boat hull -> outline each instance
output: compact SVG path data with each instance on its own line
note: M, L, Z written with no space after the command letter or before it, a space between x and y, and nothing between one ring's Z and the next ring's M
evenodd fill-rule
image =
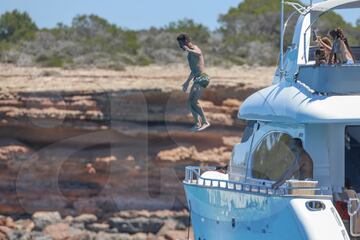
M330 199L303 198L284 196L271 196L263 194L258 194L246 192L232 191L225 189L208 187L185 183L184 185L191 216L195 240L218 240L247 239L256 240L289 239L293 240L302 239L317 239L321 240L332 239L349 239L344 226ZM308 201L320 201L324 204L325 209L318 211L311 211L305 206Z

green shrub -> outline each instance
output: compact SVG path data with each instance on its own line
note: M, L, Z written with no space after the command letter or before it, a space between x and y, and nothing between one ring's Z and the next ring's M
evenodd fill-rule
M121 28L96 15L77 15L69 26L60 23L52 29L38 29L28 14L17 11L7 12L0 16L0 61L10 63L35 64L46 67L64 67L68 68L83 67L93 67L123 70L125 65L134 65L145 66L151 64L185 63L184 53L179 49L176 39L179 33L185 32L189 33L194 42L204 51L207 65L219 65L223 66L248 64L273 65L278 62L279 38L279 17L280 5L279 0L244 0L236 7L232 8L219 18L220 28L211 32L207 27L190 19L185 19L171 23L161 28L151 28L147 30L135 31ZM325 35L330 28L342 27L351 45L360 45L360 19L355 26L345 22L343 18L335 13L329 13L324 15L316 25L321 35ZM287 45L292 37L292 32L287 32L285 38ZM293 28L296 18L292 18L295 20L289 23L289 29ZM291 12L287 5L286 14Z
M208 43L210 37L210 33L209 29L205 26L204 25L195 23L193 20L189 19L185 19L175 22L171 22L171 23L163 29L167 31L180 34L181 33L188 33L191 37L193 41L204 44Z
M142 66L147 66L153 63L153 60L152 60L148 57L144 55L140 55L137 59L136 64Z
M40 64L43 67L60 67L60 68L64 67L64 60L58 56L50 56L40 55L36 60L36 62Z

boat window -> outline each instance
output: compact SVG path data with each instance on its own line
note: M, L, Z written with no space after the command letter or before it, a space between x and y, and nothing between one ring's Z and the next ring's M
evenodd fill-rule
M354 190L359 193L360 191L360 160L359 162L360 156L360 126L346 126L345 143L345 188Z
M252 164L251 170L253 178L268 180L278 180L291 165L295 159L294 155L291 151L289 147L289 143L292 138L291 136L285 133L279 132L271 132L263 138L257 146L253 153Z
M244 179L245 179L247 170L247 162L249 158L250 150L252 141L251 141L253 134L256 121L248 121L242 137L241 143L234 146L229 168L230 176L230 180L236 181L240 181Z
M256 121L248 121L242 137L241 143L247 142L252 135Z

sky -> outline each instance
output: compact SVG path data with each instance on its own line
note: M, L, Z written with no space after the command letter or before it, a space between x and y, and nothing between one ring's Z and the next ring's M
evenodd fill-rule
M0 9L0 14L16 9L28 12L39 28L50 28L56 26L57 23L61 22L69 26L73 17L79 14L96 14L106 19L110 22L122 27L135 30L146 29L153 26L160 27L167 25L169 22L187 18L193 19L195 22L204 24L214 31L219 25L217 21L219 15L227 12L230 7L235 7L243 0L183 0L179 1L171 0L1 0ZM343 14L347 21L354 23L360 15L353 11L347 12ZM310 0L303 0L306 2Z
M218 26L217 21L219 14L226 13L231 6L237 6L241 0L183 0L179 1L171 0L1 0L0 9L0 14L6 11L10 11L16 9L23 11L27 11L35 22L40 27L53 27L59 22L69 25L73 17L79 14L89 14L93 13L105 18L110 22L120 26L135 30L148 28L152 26L159 27L167 25L169 22L181 19L188 18L194 19L197 23L203 23L211 29L215 29Z

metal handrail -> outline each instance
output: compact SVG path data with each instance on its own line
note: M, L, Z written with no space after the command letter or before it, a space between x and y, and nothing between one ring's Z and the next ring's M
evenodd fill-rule
M360 200L357 198L350 198L348 202L348 212L349 216L353 216L357 214L360 209ZM351 211L352 207L352 202L353 202L356 201L357 205L356 211L355 209L353 212Z
M360 234L354 232L354 225L355 223L354 218L356 218L355 214L356 215L357 215L360 209L360 202L359 198L350 198L348 202L348 208L347 206L349 217L350 215L350 234L354 237L360 237ZM355 202L357 203L357 206L355 210L353 212L352 209L352 203Z
M184 183L190 184L194 184L207 187L218 188L238 191L256 193L268 195L286 195L292 190L303 190L320 191L320 194L315 195L327 195L323 193L332 191L329 187L298 187L282 186L278 189L274 189L270 187L264 185L253 183L235 182L237 181L215 179L205 178L201 176L201 171L212 171L216 170L216 167L205 167L190 166L186 167Z

